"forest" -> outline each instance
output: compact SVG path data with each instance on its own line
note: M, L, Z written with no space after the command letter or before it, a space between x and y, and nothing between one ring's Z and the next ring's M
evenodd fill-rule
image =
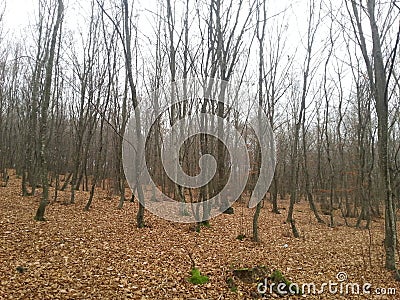
M0 299L267 299L276 297L322 299L397 299L400 288L400 248L397 231L400 192L400 2L395 0L311 0L289 1L247 0L153 0L50 0L24 1L28 15L11 13L24 10L11 0L5 0L0 6ZM20 27L13 25L12 18L22 18Z

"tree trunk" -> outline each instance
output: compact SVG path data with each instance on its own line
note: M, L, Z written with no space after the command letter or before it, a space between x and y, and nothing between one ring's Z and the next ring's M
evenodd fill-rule
M387 84L384 63L381 50L381 42L380 35L375 18L375 0L369 0L367 3L371 30L373 43L373 49L375 84L372 88L375 96L376 106L376 110L378 118L378 145L379 153L378 153L381 177L382 193L385 199L385 246L386 260L385 265L387 269L396 270L396 252L397 244L396 213L396 206L393 201L389 171L388 150L388 107Z
M272 212L276 214L281 214L278 207L278 183L277 174L276 172L272 182L271 201L272 199Z
M49 188L48 179L47 152L48 117L48 112L51 96L51 89L53 66L55 55L57 36L62 21L64 6L62 0L58 0L58 7L56 23L55 23L52 34L52 38L50 44L49 54L46 69L44 93L41 105L40 132L40 170L43 192L40 204L35 216L35 220L40 221L45 221L44 217L45 211L48 201Z
M125 61L128 80L129 86L131 91L131 95L133 104L133 108L135 109L135 119L136 137L139 145L143 145L143 139L142 134L140 130L141 126L141 119L140 112L138 108L138 102L136 90L136 86L133 79L132 60L131 42L131 38L129 22L129 15L128 0L122 0L124 12L125 45L126 49L125 54ZM135 168L137 169L136 180L136 188L138 193L139 207L137 214L137 227L141 228L145 227L144 218L144 202L145 200L141 182L140 181L140 168ZM141 155L136 155L135 163L138 167L143 163L141 160Z

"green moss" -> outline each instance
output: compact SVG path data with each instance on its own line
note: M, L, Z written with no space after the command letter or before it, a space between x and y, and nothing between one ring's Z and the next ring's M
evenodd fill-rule
M211 227L211 225L208 220L207 221L203 221L201 224L201 226L209 228Z
M289 290L289 288L293 283L287 279L285 277L280 270L274 270L271 275L270 278L273 282L278 283L284 283L286 287L285 291L286 290ZM301 291L298 289L297 288L296 294L301 294Z
M188 278L188 281L192 283L192 284L199 285L207 283L209 280L209 278L210 277L201 275L200 270L196 268L193 268L191 271L191 277Z
M231 292L235 292L233 293L237 292L237 286L236 286L233 278L232 277L228 277L226 280L226 282Z
M280 270L274 270L272 274L271 275L271 280L275 281L273 282L277 282L281 283L282 282L286 284L287 283L289 283L289 281L285 278Z
M245 238L246 237L245 234L240 234L235 238L241 241L243 241Z

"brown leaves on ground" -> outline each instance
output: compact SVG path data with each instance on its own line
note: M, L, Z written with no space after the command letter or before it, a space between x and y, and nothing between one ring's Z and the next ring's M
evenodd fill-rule
M376 288L396 288L400 294L400 284L395 282L392 273L384 269L383 232L384 220L380 219L373 222L371 232L372 244L368 231L340 225L332 228L316 222L305 203L296 206L295 217L303 238L295 239L290 236L290 228L285 223L286 209L281 216L270 213L270 205L266 203L260 217L260 235L262 242L256 245L248 238L237 240L238 235L251 236L252 211L236 202L234 215L221 215L211 221L211 228L203 227L200 233L194 232L190 224L176 224L162 220L146 212L147 228L137 229L135 225L137 203L125 202L123 210L117 210L118 197L106 201L105 193L99 190L90 211L85 213L83 209L89 195L85 192L78 192L75 205L61 205L69 196L69 192L59 192L59 202L50 204L46 212L46 223L32 220L40 197L20 197L20 180L12 179L7 188L0 188L0 298L5 299L198 299L252 299L258 297L256 283L246 284L233 277L233 269L267 266L272 270L279 269L289 281L299 284L314 282L319 289L322 283L337 282L336 273L345 272L348 277L346 283L372 284L371 295L348 295L330 294L326 286L323 294L298 296L313 299L361 298L366 299L396 299L396 295L374 296ZM190 254L203 275L209 276L209 283L202 285L193 285L187 281L191 268ZM266 293L265 299L278 296ZM279 206L284 207L289 203L282 201ZM337 218L338 223L344 222Z

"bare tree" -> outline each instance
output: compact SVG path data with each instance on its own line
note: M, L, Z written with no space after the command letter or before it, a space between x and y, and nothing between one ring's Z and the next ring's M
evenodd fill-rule
M382 194L385 200L385 244L386 260L385 267L391 270L396 270L396 277L400 278L396 266L397 231L396 226L395 204L393 198L389 169L388 142L388 84L392 68L390 68L388 74L385 70L385 66L381 44L381 32L378 27L376 19L376 4L375 0L368 0L366 10L368 17L372 40L372 55L373 65L369 55L360 12L365 9L361 3L357 4L355 0L351 1L351 11L348 7L348 11L352 19L352 23L355 35L366 65L370 86L375 102L376 111L378 118L378 152L380 172L380 177L382 189ZM380 29L385 31L385 28Z
M264 45L266 22L267 20L266 5L264 0L261 5L258 2L257 17L256 32L259 48L258 46L259 56L258 87L258 124L259 128L262 128L261 111L264 106L263 92L264 66ZM257 203L255 212L253 218L253 241L259 242L258 227L258 222L259 216L263 203L262 201ZM261 149L259 149L261 141L256 151L256 163L259 165L257 170L259 175L261 163ZM261 28L259 27L261 22Z
M293 212L294 206L298 199L297 191L299 179L299 151L300 131L305 121L306 105L306 100L309 88L312 53L316 33L320 20L320 16L316 14L316 4L314 0L310 0L309 3L308 25L307 34L306 55L304 65L302 88L300 106L298 114L296 118L294 132L291 159L290 184L290 204L287 219L287 223L291 224L293 234L295 237L299 237L299 233L296 227L293 217Z
M57 7L57 11L55 23L52 32L50 43L46 52L47 62L46 60L45 83L43 95L41 103L40 128L40 133L39 137L40 141L40 175L42 184L43 192L41 201L34 218L39 221L43 221L46 207L48 202L49 192L47 157L48 120L48 112L51 99L51 91L53 67L56 51L57 37L59 33L63 19L64 6L62 0L58 0Z
M286 43L287 39L286 35L288 27L286 13L284 13L280 21L275 21L271 30L267 30L268 40L266 57L265 62L265 70L264 78L266 107L265 110L269 118L271 126L275 132L280 125L279 122L280 113L279 106L281 98L285 95L290 85L289 76L289 72L293 65L294 54L292 55L287 55L287 47ZM272 182L270 190L272 205L272 212L279 214L278 203L279 182L280 172L279 167L277 167ZM278 165L281 161L277 161ZM274 18L278 18L276 15Z
M73 166L71 184L70 204L75 203L75 191L79 190L87 165L87 157L93 135L94 126L93 121L96 118L95 111L90 103L94 101L94 85L96 80L95 76L96 60L96 56L99 50L98 39L97 39L99 24L99 18L95 15L95 7L93 1L91 4L91 14L89 24L89 28L86 40L83 41L83 57L82 62L79 61L78 54L74 53L73 62L76 75L78 78L78 84L79 96L76 108L71 107L71 112L78 118L70 118L77 120L74 129L76 140L73 159Z
M124 29L125 34L124 47L125 60L127 76L131 94L133 106L135 110L136 133L136 137L139 145L141 145L143 139L142 134L140 130L141 126L141 118L140 111L138 108L138 102L135 83L133 77L132 57L130 20L129 9L127 0L122 0L124 15ZM138 195L139 205L139 209L137 215L137 227L142 228L145 226L144 217L144 200L145 202L142 186L139 180L140 176L136 173L136 188ZM135 162L138 167L144 163L140 161L140 157L138 154Z

